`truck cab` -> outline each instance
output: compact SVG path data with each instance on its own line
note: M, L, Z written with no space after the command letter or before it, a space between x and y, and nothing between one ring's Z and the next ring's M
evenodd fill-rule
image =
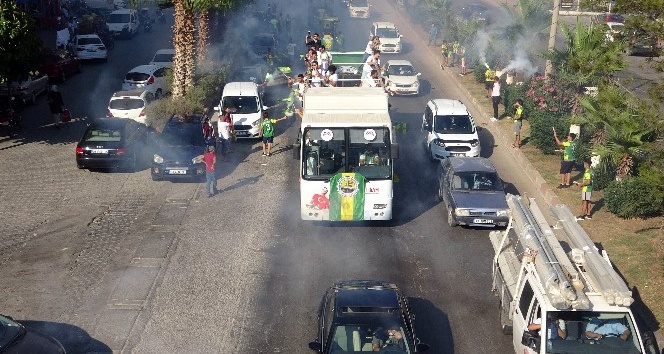
M503 333L513 336L514 353L522 354L577 353L602 354L659 353L652 332L641 332L630 307L634 300L631 292L620 276L613 268L605 252L600 253L596 246L576 221L570 210L564 205L555 205L550 208L558 223L552 228L533 199L525 201L519 196L509 194L506 198L510 209L510 221L506 231L492 231L489 236L495 252L493 264L493 290L500 300L500 321ZM566 242L561 243L559 237Z

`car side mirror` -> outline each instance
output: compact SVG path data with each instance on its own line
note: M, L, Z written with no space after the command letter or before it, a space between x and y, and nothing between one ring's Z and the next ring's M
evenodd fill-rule
M310 342L308 345L310 349L318 352L322 352L322 344L318 342L314 341L315 342Z
M403 35L399 35L399 38L403 38Z
M391 155L392 159L398 159L399 157L399 144L397 143L392 143L391 146Z
M540 346L540 339L538 335L534 332L528 331L524 331L524 332L522 336L521 343L529 348L534 350L535 352L539 352Z
M419 77L420 75L421 77L421 72L420 74L419 72L415 75Z
M431 126L426 122L424 122L422 126L425 131L431 132L432 130Z
M484 127L477 126L476 128L478 132L482 130L483 128Z

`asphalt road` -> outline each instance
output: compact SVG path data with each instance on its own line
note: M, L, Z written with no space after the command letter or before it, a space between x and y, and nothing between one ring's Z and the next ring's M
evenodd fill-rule
M395 221L381 224L319 224L299 221L297 168L289 148L298 126L294 121L280 126L273 158L261 157L257 141L235 143L230 160L221 166L220 195L207 199L198 183L151 182L148 170L130 174L81 171L75 168L74 147L85 127L85 118L104 116L109 96L120 87L123 76L132 67L148 62L157 49L169 47L168 26L157 24L152 33L142 33L130 41L118 41L107 63L90 64L60 87L66 104L78 119L57 131L50 127L44 96L23 112L27 127L17 139L0 138L0 162L9 167L0 171L0 216L4 231L0 232L0 282L4 283L0 310L43 330L62 341L69 353L115 352L152 353L309 353L307 343L314 339L315 314L326 287L341 279L373 278L395 282L411 297L419 338L431 346L431 353L466 353L478 351L506 353L511 351L510 337L502 336L498 322L497 299L491 294L491 248L486 230L450 228L445 221L445 208L435 200L435 166L424 157L419 130L424 103L431 98L455 98L468 100L452 81L453 72L439 70L436 48L425 48L426 36L386 1L375 5L371 20L353 20L341 16L348 49L364 50L371 21L384 18L397 24L406 42L404 53L389 57L410 59L423 75L423 94L419 97L391 99L394 120L409 122L410 130L399 138L401 157L395 165L400 181L395 188ZM488 127L481 132L483 155L492 159L512 191L538 196L522 172L517 169L506 147L496 143L487 120L474 105L468 104L478 124Z

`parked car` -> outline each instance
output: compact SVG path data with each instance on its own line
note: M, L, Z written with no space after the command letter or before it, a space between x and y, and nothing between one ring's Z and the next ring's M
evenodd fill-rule
M489 14L489 10L484 4L468 4L463 7L460 12L462 21L476 21L482 24L489 25L491 21Z
M26 104L35 104L37 96L47 91L48 83L48 76L39 72L34 72L29 74L23 79L20 81L16 81L9 83L5 82L0 84L0 96L9 97L11 88L11 97L13 97L17 100L21 101Z
M507 204L504 184L490 160L482 157L450 157L440 162L438 198L443 201L447 209L447 221L450 226L465 225L469 226L492 227L498 226L505 227L509 220L508 212L509 208Z
M138 33L141 25L138 12L134 9L119 9L114 11L108 15L106 22L110 31L117 37L121 37L130 39Z
M81 73L81 66L80 59L71 54L71 52L64 50L55 50L47 53L44 57L39 70L47 75L52 80L57 80L61 82L65 82L66 78L76 73Z
M481 149L478 133L479 128L476 125L466 106L461 101L449 99L434 99L427 103L423 117L422 129L424 134L424 145L426 153L434 160L440 160L452 156L461 156L476 157L480 155Z
M13 320L12 317L0 315L0 353L7 354L21 354L28 353L51 354L65 354L66 352L63 346L55 339L29 327L27 327Z
M598 24L615 23L623 23L624 25L625 20L624 16L620 14L612 13L606 13L602 14L596 15L591 18L591 22L594 24Z
M122 88L123 91L139 89L148 91L152 93L156 99L160 98L171 91L168 85L166 78L168 68L157 65L141 65L130 70L125 76Z
M395 353L419 353L429 350L429 345L420 342L416 335L414 317L406 297L395 284L382 281L368 280L351 280L334 283L326 292L320 303L316 328L317 339L309 343L309 348L318 352L327 354L336 353L356 353L377 351Z
M627 42L627 54L630 55L658 56L661 49L658 47L658 43L657 39L649 35L643 31L635 31L628 35Z
M100 118L95 120L89 125L75 150L77 167L89 169L124 169L128 171L134 171L142 167L148 160L150 153L147 142L148 127L133 120L117 118Z
M401 43L401 39L403 36L399 34L398 30L394 24L390 22L373 22L370 33L370 38L373 38L373 36L380 36L380 48L381 53L400 53L402 48Z
M88 60L99 59L105 61L107 61L108 56L107 49L100 37L96 34L88 34L84 35L76 35L72 43L71 48L75 56L83 60Z
M397 95L418 95L420 85L419 78L422 73L417 72L409 61L405 60L388 60L384 67L383 76L385 79L385 86L388 90L390 92Z
M370 5L367 0L348 0L347 4L349 12L349 16L352 18L369 18L370 12Z
M150 92L145 90L137 89L138 90L122 91L114 93L109 102L108 106L107 117L111 117L131 119L143 124L146 124L145 107L154 100L154 95Z
M205 177L205 165L201 158L205 151L206 145L202 129L203 117L201 113L187 116L181 115L173 115L166 124L160 136L156 137L156 150L152 161L151 176L154 181L165 179L181 179L198 180Z
M153 58L149 64L152 65L156 65L169 68L172 68L173 62L173 58L175 51L174 49L159 49L155 54Z

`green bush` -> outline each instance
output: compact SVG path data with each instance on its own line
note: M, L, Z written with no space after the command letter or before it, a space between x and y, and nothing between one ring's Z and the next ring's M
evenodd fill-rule
M604 198L609 211L622 218L630 218L655 216L661 214L664 206L662 198L652 191L657 187L652 185L650 181L644 178L636 177L629 177L619 181L612 181L605 190Z
M169 97L154 101L146 107L146 124L151 127L160 132L169 118L176 114L188 115L194 113L203 111L203 106L187 98L180 98Z
M615 181L616 177L616 166L610 159L602 158L599 164L595 167L593 169L594 174L593 179L593 189L602 190L606 188L610 183Z
M513 116L515 113L515 108L512 106L516 103L517 99L522 99L524 103L524 119L528 119L528 114L532 109L532 103L525 99L526 86L522 84L514 84L510 85L504 84L501 86L503 89L502 97L503 95L503 102L506 108L506 111L509 116Z
M552 128L555 128L559 138L562 142L565 139L569 130L569 117L567 114L559 112L550 112L538 110L529 112L528 116L531 127L530 139L533 143L543 154L556 154L556 150L560 148L556 143L553 134Z

